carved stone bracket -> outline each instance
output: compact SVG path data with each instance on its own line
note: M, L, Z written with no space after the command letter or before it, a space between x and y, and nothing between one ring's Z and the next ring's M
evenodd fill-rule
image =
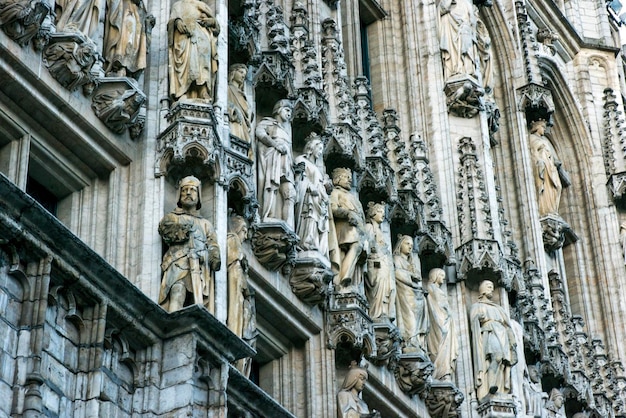
M50 15L51 11L51 7L47 0L4 0L0 2L1 17L0 26L7 35L21 46L27 45L32 39L36 39L36 46L40 45L48 41L52 28Z
M332 292L330 296L328 309L326 312L327 317L326 324L328 339L327 345L331 349L335 349L339 343L350 343L355 347L360 349L365 357L373 357L377 355L373 324L371 319L367 313L368 305L366 299L361 295L357 293L340 293Z
M458 408L464 402L464 394L451 382L447 382L435 380L431 384L429 392L425 399L425 403L431 416L433 417L450 418L457 418L461 416L460 412Z
M177 102L168 115L168 120L170 124L166 129L157 139L157 154L155 170L155 176L159 177L165 175L177 179L183 174L193 174L201 180L214 180L220 177L219 155L222 147L217 133L215 116L212 106Z
M275 271L281 269L287 275L291 273L291 269L295 265L296 255L296 246L299 240L294 231L284 222L280 221L255 224L252 228L253 232L251 241L253 251L259 262L270 270Z
M43 52L43 60L51 75L62 85L69 90L73 91L82 86L84 94L89 95L95 87L96 78L102 75L102 67L101 58L93 41L79 32L64 32L50 35L49 43Z
M358 133L352 125L342 123L332 124L322 135L327 145L325 149L325 159L327 171L332 172L333 168L342 167L350 168L355 171L362 171L365 165L365 161L361 144L362 140Z
M446 101L448 108L448 112L463 118L472 118L485 109L483 97L485 93L483 89L473 77L466 76L454 77L447 81L444 87L444 91L447 97Z
M401 353L400 347L401 339L400 333L397 327L387 319L379 321L375 321L373 326L375 335L376 347L376 355L369 358L370 361L377 366L381 366L386 367L390 370L394 370L397 366L398 361Z
M510 291L511 281L507 274L507 270L506 261L502 253L499 242L494 240L473 239L457 248L456 251L458 263L458 278L462 280L477 275L491 274L497 277L498 285L502 286Z
M539 119L545 119L551 126L552 115L555 109L551 91L543 86L534 83L530 83L517 90L520 98L518 104L518 110L526 112L527 123Z
M140 90L136 80L125 77L105 77L98 80L97 85L92 98L92 108L97 117L110 129L119 135L136 123L142 106L146 100L146 95Z
M308 250L308 254L300 253L297 258L289 280L292 291L303 301L313 305L325 302L329 294L329 284L333 278L333 273L329 266L326 258L318 254L314 255Z
M611 175L608 182L608 186L612 194L614 200L621 201L626 197L626 171Z
M503 399L492 397L485 397L487 398L480 403L477 408L478 415L482 418L515 418L517 415L517 408L513 399Z
M546 252L551 252L578 241L578 237L572 229L571 226L558 216L549 215L540 219L543 231L543 238L544 248Z
M425 353L409 353L405 354L401 354L398 362L398 366L395 371L395 376L401 390L411 395L418 394L423 398L427 396L427 393L430 389L433 380L432 375L434 368L433 364Z

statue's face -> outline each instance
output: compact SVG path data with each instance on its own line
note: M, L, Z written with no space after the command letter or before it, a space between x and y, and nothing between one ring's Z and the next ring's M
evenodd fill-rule
M351 177L344 173L345 174L341 174L337 177L336 184L341 187L347 190L351 189Z
M292 110L290 107L284 106L285 107L281 107L277 115L279 119L282 119L282 121L290 121L292 116Z
M486 296L486 297L490 299L493 297L494 285L491 281L485 281L481 286L482 294Z
M323 145L321 142L318 142L313 148L313 156L316 158L318 158L322 156L324 146Z
M563 396L556 396L556 397L553 402L556 407L560 409L563 405Z
M184 185L181 189L180 203L183 208L187 209L196 207L198 203L198 191L197 187L190 185Z
M401 250L402 254L408 255L409 254L412 252L413 246L412 240L408 239L404 239L401 245Z
M242 83L245 79L246 75L247 72L245 68L241 67L234 70L233 75L233 80L238 83Z
M358 392L360 392L364 389L367 378L365 375L361 374L360 374L354 387Z
M384 217L384 207L379 206L378 205L372 215L372 220L373 220L378 223L380 223L383 221Z
M237 235L242 242L246 240L248 233L248 228L245 226L241 226L243 227L239 230Z

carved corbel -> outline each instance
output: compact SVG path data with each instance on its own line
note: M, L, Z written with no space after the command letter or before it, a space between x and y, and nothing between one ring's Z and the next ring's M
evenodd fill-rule
M293 293L305 302L313 305L324 303L329 295L329 285L334 275L328 264L327 258L321 255L317 256L309 253L306 257L298 256L295 262L289 281Z
M266 222L253 225L252 230L253 232L251 242L253 251L259 262L270 270L275 271L281 269L285 275L289 275L296 261L296 246L299 241L298 237L292 229L283 221L277 221L275 222Z
M39 50L46 43L49 38L52 28L50 15L51 11L51 7L47 1L43 0L0 0L0 26L8 36L21 46L27 45L31 40L35 39L35 45Z
M92 108L97 117L110 129L117 134L121 134L127 129L136 124L138 121L142 105L146 102L146 96L139 88L135 80L125 77L109 77L99 79L92 100Z
M579 239L568 223L558 216L549 215L539 219L542 226L544 248L546 252L552 252L570 244L575 243Z
M457 418L461 416L460 410L458 409L463 402L465 398L463 394L453 383L434 380L431 384L430 390L425 399L425 403L431 416L445 418Z
M478 405L477 410L480 418L513 418L517 417L517 408L514 399L499 399L488 396Z
M95 87L96 79L102 73L101 64L101 58L97 51L96 45L87 37L79 32L66 32L51 34L49 43L43 52L43 60L51 75L62 85L72 92L82 86L84 94L89 95Z
M395 371L395 376L401 390L410 395L418 394L422 398L427 396L433 380L432 375L434 371L434 366L426 354L417 352L415 353L409 353L401 354L398 361L398 366Z
M377 366L383 366L390 370L394 370L396 369L401 352L400 345L402 339L398 328L387 319L379 322L374 322L373 326L375 335L376 347L376 355L369 358L370 361Z
M216 121L213 109L210 105L194 104L177 102L168 115L169 126L157 137L157 155L155 169L155 175L158 177L166 175L177 180L192 171L198 179L213 181L220 178L220 154L222 146L216 128Z
M485 109L485 105L483 97L485 93L484 89L480 86L474 78L466 76L461 77L454 77L446 82L444 89L447 98L446 101L448 108L448 112L456 116L464 118L472 118Z

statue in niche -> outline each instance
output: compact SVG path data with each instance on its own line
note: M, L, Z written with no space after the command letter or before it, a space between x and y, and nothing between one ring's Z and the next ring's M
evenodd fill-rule
M511 394L511 367L518 362L516 350L517 346L515 336L508 315L501 306L492 301L494 289L494 283L488 280L483 280L480 285L478 301L471 306L470 314L475 366L475 385L477 397L479 401L489 394Z
M370 250L367 260L367 272L365 284L366 293L369 304L369 315L373 320L386 318L392 321L395 320L396 315L395 310L396 288L395 279L393 273L393 259L392 252L385 233L381 230L381 225L385 217L385 204L370 202L368 208L366 230L369 236Z
M440 48L442 53L442 58L444 69L444 78L448 81L452 76L459 75L467 75L475 77L476 73L477 52L475 44L476 34L476 16L472 0L439 0L439 10L440 14L439 27Z
M545 404L548 397L547 393L542 391L541 382L538 366L534 365L530 365L524 370L523 383L523 387L522 385L524 399L526 408L526 415L535 416L542 416L542 412Z
M241 215L230 216L227 238L227 266L228 288L228 308L227 325L230 330L252 346L256 337L256 313L253 294L248 285L248 261L243 251L243 242L247 239L248 229L246 220ZM251 369L251 358L237 360L236 366L241 373L248 377Z
M482 84L487 94L492 93L493 87L493 69L491 47L491 39L484 23L480 18L478 14L478 8L475 8L476 28L476 44L482 75Z
M253 114L244 91L244 84L247 72L247 66L244 64L234 64L229 67L228 80L228 113L230 124L230 134L248 143L251 142L250 134Z
M354 361L344 379L341 389L337 395L337 418L380 418L380 414L374 410L371 413L367 404L362 400L360 395L364 388L368 377L367 371L364 368L358 367Z
M97 38L98 25L101 13L100 6L101 1L93 0L57 0L55 8L57 18L56 23L57 32L80 32L87 36L93 40Z
M220 31L220 27L210 7L205 3L199 0L177 0L171 7L170 19L168 23L169 69L169 91L174 100L196 100L206 103L212 103L214 99L214 89L218 66L217 43L217 37Z
M429 311L430 327L427 339L427 344L430 358L434 366L434 371L433 378L444 381L450 381L455 369L455 364L458 353L458 344L456 332L449 306L447 292L445 288L445 271L440 268L436 268L429 271L427 291L428 293L427 299Z
M339 291L348 291L352 288L359 288L363 279L356 273L358 264L364 264L368 249L367 232L365 228L365 218L361 204L356 195L351 192L352 187L352 171L347 168L335 168L332 173L332 177L334 188L331 193L330 199L333 222L339 250L331 250L330 259L340 259L339 273L335 278L335 284ZM339 257L334 253L340 252Z
M400 235L394 249L393 256L395 269L396 291L396 321L404 342L403 353L426 351L426 337L429 327L428 312L420 277L413 258L413 237L406 235Z
M303 155L297 157L294 162L301 172L296 183L296 221L297 225L296 232L300 239L300 248L305 251L317 251L327 257L329 252L329 190L333 187L325 172L323 158L324 143L317 134L312 133L307 139Z
M146 67L146 57L149 47L149 38L155 23L155 17L148 14L143 0L107 0L107 10L105 22L105 30L103 48L103 55L106 62L105 67L106 76L130 77L136 79Z
M272 117L263 118L259 123L255 132L258 143L258 152L257 157L258 161L257 170L259 198L261 209L261 222L281 220L286 222L289 227L294 228L294 211L296 192L295 193L292 153L292 143L290 122L292 117L292 103L288 100L280 100L275 104Z
M547 418L565 418L565 415L563 411L564 401L564 397L560 390L556 388L553 388L550 393L548 401L546 403Z
M546 127L546 121L541 119L531 123L530 132L530 141L531 153L535 164L534 173L540 217L548 215L558 215L558 209L560 201L562 186L559 171L561 164L551 143L544 135Z
M210 222L199 216L198 211L201 207L201 182L193 176L189 176L182 179L179 184L177 200L177 208L163 217L159 224L159 233L168 247L161 265L163 273L159 298L159 302L169 313L183 308L190 293L194 304L201 304L213 312L213 287L212 274L221 267L220 251L215 230Z
M7 35L21 46L28 44L31 40L39 35L44 21L50 12L50 6L47 1L39 0L0 0L0 25Z

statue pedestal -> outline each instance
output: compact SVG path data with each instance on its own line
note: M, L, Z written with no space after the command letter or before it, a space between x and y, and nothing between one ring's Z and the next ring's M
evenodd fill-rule
M391 323L389 319L385 317L381 317L374 321L373 327L375 336L376 346L376 355L369 358L370 361L377 366L383 366L391 370L395 369L401 352L400 347L401 338L400 333L397 327Z
M452 76L445 84L444 89L447 99L448 112L463 118L472 118L485 108L483 97L485 93L483 88L479 85L476 79L467 75Z
M292 229L283 221L277 221L273 222L264 222L253 226L253 233L251 242L253 251L259 262L269 270L275 271L282 268L286 275L290 274L292 268L295 264L296 254L296 244L299 242L298 237Z
M425 399L425 403L429 411L429 414L434 417L440 417L451 418L460 417L460 412L458 409L464 400L464 394L451 382L435 380L431 383L429 392Z
M555 251L563 247L575 242L579 239L569 224L563 220L559 215L548 215L541 218L540 222L542 226L544 248L546 252L550 252Z
M91 94L95 85L95 79L103 75L101 62L94 43L91 39L79 32L58 32L50 35L50 40L43 52L43 60L51 75L62 85L72 92L82 86L84 95Z
M367 302L364 296L358 293L353 292L341 293L333 292L330 296L328 309L326 312L326 318L328 341L328 348L335 349L339 343L350 343L355 347L361 349L363 355L368 357L376 356L376 345L374 339L373 323L367 312L368 306Z
M424 398L432 385L432 374L434 370L434 366L426 354L422 352L416 352L412 353L404 353L399 356L398 365L395 371L395 377L401 389L410 395L417 394Z
M191 174L202 180L214 181L219 175L218 163L221 146L216 128L216 122L213 107L209 104L177 102L167 115L167 119L170 124L157 139L157 157L155 171L156 176L168 175L174 179Z
M514 418L517 416L515 403L513 399L487 396L481 400L477 408L480 418Z
M328 286L332 279L333 275L328 258L316 251L303 251L298 254L289 281L292 291L302 300L307 303L312 304L323 303L326 299L329 291Z

